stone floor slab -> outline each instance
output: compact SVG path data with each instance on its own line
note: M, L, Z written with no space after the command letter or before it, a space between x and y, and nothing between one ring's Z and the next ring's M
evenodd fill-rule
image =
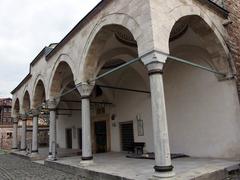
M79 163L81 162L80 156L73 157L61 158L58 161L54 162L45 161L45 164L57 168L59 168L68 172L80 174L84 175L84 170L89 173L85 174L86 175L93 173L98 173L99 177L101 173L105 175L107 174L111 175L117 179L125 178L128 179L136 179L141 180L152 179L154 172L153 168L154 164L154 160L132 159L126 158L126 154L120 153L105 153L103 154L96 154L94 157L94 163L87 166L83 166ZM226 160L218 159L196 158L182 158L173 160L174 170L176 175L173 179L181 180L196 179L210 179L213 177L224 177L226 169L232 167L239 168L239 162L237 161Z

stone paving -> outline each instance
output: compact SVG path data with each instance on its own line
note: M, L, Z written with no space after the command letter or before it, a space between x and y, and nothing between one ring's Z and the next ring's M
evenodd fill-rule
M30 162L32 161L22 159L18 157L11 155L6 154L4 155L0 155L0 180L75 180L80 179L70 174L65 173L61 171L55 170L42 165L35 163Z

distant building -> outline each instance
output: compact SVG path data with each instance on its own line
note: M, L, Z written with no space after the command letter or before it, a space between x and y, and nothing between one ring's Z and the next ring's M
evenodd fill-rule
M0 148L3 149L9 149L11 148L12 134L13 128L13 124L11 116L11 109L12 99L10 98L1 98L0 101Z

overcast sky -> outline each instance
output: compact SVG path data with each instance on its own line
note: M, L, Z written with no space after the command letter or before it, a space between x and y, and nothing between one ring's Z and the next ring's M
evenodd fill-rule
M11 97L10 91L12 91L29 72L29 64L44 47L54 42L58 42L85 16L100 0L41 0L0 0L0 97Z

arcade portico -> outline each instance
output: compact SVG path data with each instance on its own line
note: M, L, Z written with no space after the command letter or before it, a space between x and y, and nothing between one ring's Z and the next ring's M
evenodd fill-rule
M173 0L164 1L146 0L133 0L113 1L103 0L59 43L44 48L30 64L30 72L22 82L12 91L13 97L13 115L16 123L22 121L21 138L21 151L26 150L26 119L31 117L33 121L32 152L35 156L38 152L38 117L44 114L49 117L49 153L48 160L53 161L57 160L57 148L81 149L81 164L94 163L94 154L99 153L128 151L134 142L144 142L144 153L155 153L154 171L153 175L157 177L173 177L175 173L171 158L171 153L181 153L194 157L227 158L239 158L240 143L239 105L236 87L234 67L226 43L228 36L223 26L226 16L211 5L195 0L191 1ZM17 149L17 125L14 134L13 148Z

